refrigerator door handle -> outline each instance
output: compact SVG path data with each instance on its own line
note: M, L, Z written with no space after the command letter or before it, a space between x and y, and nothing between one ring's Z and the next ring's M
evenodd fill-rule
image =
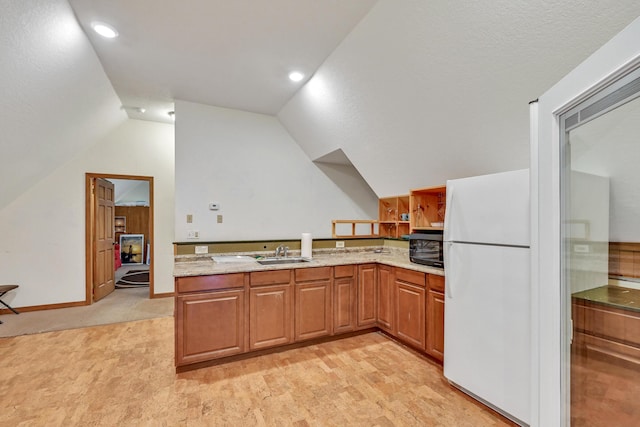
M448 189L446 204L449 207L445 211L444 223L444 227L443 240L447 241L451 240L449 235L450 235L449 227L450 223L451 208L453 205L454 189L453 185L449 191Z
M449 299L453 298L453 293L451 288L453 282L452 278L453 270L449 267L448 271L445 275L445 288L446 294ZM444 242L445 246L443 256L444 266L450 266L449 262L450 258L450 249L454 242L446 241Z

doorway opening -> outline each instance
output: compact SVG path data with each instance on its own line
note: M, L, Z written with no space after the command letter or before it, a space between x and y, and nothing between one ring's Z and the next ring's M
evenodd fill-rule
M640 156L640 66L560 116L560 136L562 160L561 181L562 242L561 251L563 302L565 322L569 320L571 341L564 367L570 401L570 424L598 426L637 424L636 406L640 380L640 315L637 303L640 299L640 230L637 219L640 214L640 177L637 166Z
M124 281L135 285L137 281L148 281L148 298L154 298L154 234L153 219L154 208L153 197L153 177L129 175L85 173L85 202L86 286L85 304L89 305L112 292L116 287L116 266L130 271L139 271L127 275L128 279ZM129 198L123 201L121 195L129 192Z

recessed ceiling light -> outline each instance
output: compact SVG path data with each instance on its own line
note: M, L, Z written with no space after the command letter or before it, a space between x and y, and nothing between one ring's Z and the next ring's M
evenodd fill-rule
M294 81L295 82L301 81L304 77L304 74L300 73L302 72L295 71L293 73L292 71L289 75L290 80Z
M118 36L118 32L111 26L107 24L100 22L93 22L91 25L94 31L100 35L106 38L114 38Z

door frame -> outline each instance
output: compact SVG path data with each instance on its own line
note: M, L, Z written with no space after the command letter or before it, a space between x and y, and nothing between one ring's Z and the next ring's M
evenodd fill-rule
M149 298L154 298L154 261L155 263L154 250L155 243L154 234L154 180L152 176L125 175L116 174L94 173L87 172L85 175L85 273L85 304L89 305L93 303L93 264L94 258L93 239L94 217L93 213L94 196L92 190L94 181L98 178L109 179L121 179L143 181L149 182L149 240L151 243L149 246L149 255L150 259L149 270Z
M640 64L640 18L638 18L545 93L532 105L530 166L531 174L531 218L532 350L532 401L531 426L559 427L570 424L570 381L568 367L571 324L567 316L566 297L562 288L561 219L561 155L559 118L564 113L625 75Z

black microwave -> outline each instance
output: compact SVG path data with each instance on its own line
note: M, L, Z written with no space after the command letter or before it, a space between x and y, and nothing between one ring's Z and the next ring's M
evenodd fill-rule
M433 267L444 268L443 249L443 230L425 230L409 235L409 251L410 261L416 263Z

